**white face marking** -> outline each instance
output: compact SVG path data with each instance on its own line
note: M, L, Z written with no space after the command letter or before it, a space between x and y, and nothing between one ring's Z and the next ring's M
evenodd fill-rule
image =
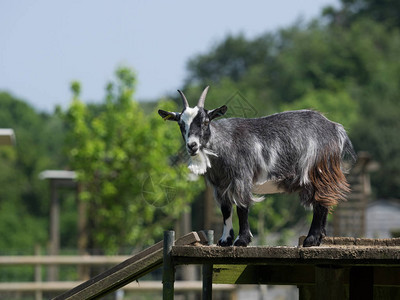
M185 124L185 141L187 145L189 142L189 132L190 126L197 114L198 114L199 109L197 106L193 108L187 107L182 114L181 117L182 122Z
M193 108L187 107L184 111L181 116L181 120L185 126L185 137L186 147L188 151L187 145L195 142L199 145L198 149L195 154L190 156L190 162L188 167L193 174L200 175L206 173L207 169L211 167L211 164L208 155L216 156L218 155L210 150L204 149L200 149L200 141L198 136L190 136L189 138L189 133L190 127L194 119L198 115L199 109L197 106Z

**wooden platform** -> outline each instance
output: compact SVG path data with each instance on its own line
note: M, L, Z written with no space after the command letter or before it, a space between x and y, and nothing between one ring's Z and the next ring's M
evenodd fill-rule
M229 247L225 248L214 246L173 246L170 253L170 257L174 266L184 264L200 264L209 268L204 275L209 277L202 283L211 287L211 283L226 284L258 284L281 285L295 285L299 287L300 299L364 299L400 299L400 239L365 239L343 238L325 238L321 246L308 248L300 247ZM211 299L211 292L202 299ZM207 288L203 287L203 293L207 293ZM302 237L298 243L302 244Z
M400 239L387 239L383 240L344 238L325 238L321 247L229 247L224 248L213 245L212 232L208 232L208 239L204 233L193 232L175 241L174 232L165 232L163 241L130 258L122 263L57 297L56 299L91 299L98 298L135 280L156 268L163 267L163 299L174 299L175 268L180 265L192 264L203 265L203 299L212 299L212 284L251 284L294 285L299 286L299 299L321 299L325 300L352 299L400 299Z

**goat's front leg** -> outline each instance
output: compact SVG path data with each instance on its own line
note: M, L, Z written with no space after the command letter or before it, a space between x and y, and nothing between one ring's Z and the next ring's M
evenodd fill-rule
M248 216L249 208L247 207L237 206L237 213L239 220L239 234L234 243L234 246L239 246L246 247L251 241L252 234L251 233L249 224L248 220Z
M222 211L224 225L223 232L222 236L218 242L218 245L223 247L230 246L233 244L234 234L232 220L232 204L230 203L226 204L224 203L225 204L221 204L221 213Z
M325 229L328 212L328 208L318 203L315 203L313 207L313 218L311 226L308 234L306 238L303 243L303 247L318 246L321 244L322 239L326 234L326 229Z

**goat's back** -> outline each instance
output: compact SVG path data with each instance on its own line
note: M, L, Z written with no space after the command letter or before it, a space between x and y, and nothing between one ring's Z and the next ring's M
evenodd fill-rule
M322 183L329 174L334 174L335 178L327 178L331 181L346 182L341 169L342 158L347 151L353 159L355 155L351 143L342 125L329 120L319 112L308 110L290 111L274 114L266 117L249 119L239 118L233 118L221 119L214 123L216 136L219 142L217 146L219 155L223 156L224 165L232 169L240 169L236 174L246 174L253 177L253 183L272 180L278 182L288 191L293 191L305 186L312 184L322 190ZM334 187L340 195L344 194L340 190L347 190L347 183L340 183L340 188ZM321 202L326 201L328 196L321 195ZM326 203L327 207L335 203Z

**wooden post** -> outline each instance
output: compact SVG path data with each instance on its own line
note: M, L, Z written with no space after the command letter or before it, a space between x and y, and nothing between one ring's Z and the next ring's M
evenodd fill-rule
M204 199L204 213L203 221L204 219L203 228L205 229L209 228L213 228L214 214L215 202L213 196L213 190L205 181L206 190L205 188Z
M60 238L59 236L60 232L59 227L60 205L58 197L57 189L55 180L51 178L50 182L51 196L50 219L50 248L49 255L58 255L60 246ZM48 267L48 281L58 281L58 266L54 265Z
M213 265L211 264L204 264L202 269L203 277L202 300L208 300L212 299L212 283L213 269ZM207 230L206 232L209 246L213 245L214 241L214 231L212 230Z
M81 195L82 185L78 183L76 190L76 195L78 210L78 225L77 223L78 231L78 251L79 255L87 255L88 240L87 223L87 203L81 199ZM84 281L88 280L90 277L90 266L79 265L78 268L78 276L79 280Z
M324 265L320 266L315 266L315 299L334 300L342 299L346 299L346 289L344 283L344 269L340 267L328 265Z
M355 300L359 299L366 300L372 300L374 297L374 289L373 285L374 281L374 276L373 267L363 267L351 267L350 272L350 276L349 280L350 282L349 291L350 299Z
M315 298L315 286L313 285L300 285L302 286L298 286L299 292L299 300L314 300Z
M174 300L174 291L175 271L175 267L172 262L171 255L172 246L174 245L175 235L174 231L164 231L163 252L163 300Z
M40 265L39 263L35 265L35 276L34 274L35 279L35 283L40 284L42 281L42 272L41 263ZM37 290L36 292L35 290L35 300L42 300L43 298L43 294L41 290ZM41 249L40 245L36 244L35 247L35 254L36 256L40 256L41 254Z
M184 265L177 269L176 272L175 276L179 277L181 280L186 281L194 281L197 279L196 272L196 268L197 266L189 264L188 265ZM183 213L180 219L179 223L178 230L174 230L176 231L176 236L180 237L190 232L192 227L191 210L190 208L189 211ZM188 291L185 296L185 300L192 300L196 299L196 292L190 292Z

